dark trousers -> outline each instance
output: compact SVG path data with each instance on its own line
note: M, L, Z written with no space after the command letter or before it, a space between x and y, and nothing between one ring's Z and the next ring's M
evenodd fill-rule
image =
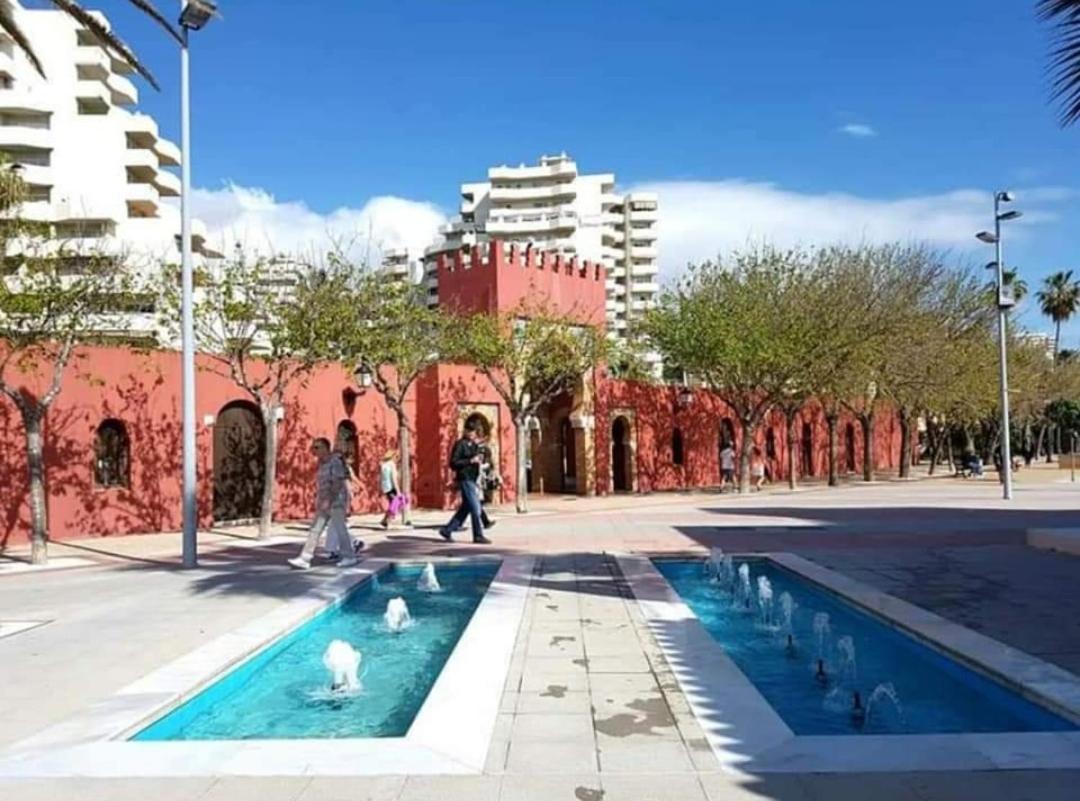
M483 538L482 519L483 513L480 502L479 490L475 482L467 480L457 482L461 496L461 501L457 510L445 528L449 531L453 531L461 527L467 517L471 518L471 522L474 540Z

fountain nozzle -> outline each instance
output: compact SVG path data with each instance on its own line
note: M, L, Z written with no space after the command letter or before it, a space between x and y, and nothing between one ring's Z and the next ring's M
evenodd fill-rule
M825 685L828 681L828 676L825 670L823 659L817 659L817 667L815 677L821 685Z
M853 702L851 714L853 724L860 729L864 725L866 717L866 711L862 703L860 691L856 690L853 693Z

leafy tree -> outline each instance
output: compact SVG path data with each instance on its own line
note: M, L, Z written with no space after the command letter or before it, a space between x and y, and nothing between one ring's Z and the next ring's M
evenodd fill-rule
M14 171L0 168L0 251L5 255L0 264L0 392L18 408L26 439L31 531L31 557L34 565L47 562L48 527L46 509L43 425L50 407L59 395L67 368L71 365L78 345L99 338L104 330L114 335L125 332L130 319L126 312L146 298L137 295L123 263L115 257L94 253L80 255L78 272L67 269L54 241L48 240L48 226L18 219L18 209L25 196L26 186Z
M350 296L345 276L311 269L293 262L260 260L248 261L240 253L214 275L204 269L196 277L197 295L194 311L196 346L212 358L205 369L229 379L250 396L259 409L264 429L264 482L259 525L259 537L268 537L272 525L278 446L278 417L288 388L304 384L317 364L335 351L347 330L344 326L344 300ZM171 269L161 293L166 302L163 323L178 337L180 299L177 272Z
M1051 68L1056 73L1053 83L1053 97L1062 103L1061 122L1067 126L1080 119L1080 0L1038 0L1037 9L1039 16L1045 20L1053 20L1056 25L1054 48L1051 52Z
M691 266L684 280L662 296L658 307L647 315L645 329L664 355L713 390L734 411L742 430L739 479L740 491L748 491L750 455L758 428L768 412L786 395L805 392L805 367L816 363L827 344L807 337L827 301L812 264L803 251L784 251L766 247Z
M526 462L529 420L547 403L559 395L577 389L588 372L606 359L609 343L604 333L594 326L580 322L575 315L557 311L542 303L528 303L511 312L497 315L477 314L461 321L452 327L461 333L454 349L458 359L475 365L486 377L507 407L515 427L517 474L515 493L516 509L520 514L528 511Z
M129 46L80 4L71 0L48 0L55 6L93 33L105 48L112 51L141 75L156 89L160 88L152 74L141 62ZM15 3L10 0L0 0L0 27L27 57L41 76L46 79L46 73L29 39L18 23ZM149 0L127 0L133 5L159 25L179 43L184 42L181 34Z
M1068 321L1080 307L1080 283L1072 279L1073 271L1057 271L1045 279L1043 289L1036 294L1042 313L1051 318L1055 325L1054 358L1056 360L1060 342L1060 332L1062 323Z
M447 315L426 305L426 288L403 281L391 281L378 273L366 273L359 276L353 290L355 300L349 320L353 323L339 344L341 358L351 367L364 366L371 371L373 385L396 415L398 426L401 490L407 496L411 496L412 450L410 428L405 406L406 396L420 376L441 360L450 333Z

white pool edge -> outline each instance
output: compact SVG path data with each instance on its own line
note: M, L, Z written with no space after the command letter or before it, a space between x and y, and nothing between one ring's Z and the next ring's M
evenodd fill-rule
M524 555L450 561L501 561L500 567L405 737L389 738L214 741L133 741L124 739L201 691L244 660L345 597L359 583L389 568L396 560L369 559L358 569L339 575L265 615L215 639L129 685L102 702L0 752L0 778L203 776L360 776L390 774L468 774L482 772L531 579L533 558Z
M656 638L723 771L743 775L796 772L888 772L1013 769L1080 769L1080 732L926 735L799 736L794 734L707 631L687 605L645 555L617 555L617 560L646 622ZM1029 672L1044 667L1043 680L1027 693L1034 700L1051 700L1056 707L1080 686L1080 680L1068 673L853 580L790 554L758 554L890 620L949 652L960 654L975 665L981 664L988 643L993 643ZM983 648L971 650L972 635L981 638ZM987 665L988 672L997 673L1001 662ZM1041 694L1044 686L1055 691L1053 698ZM925 624L917 628L910 625L917 620Z

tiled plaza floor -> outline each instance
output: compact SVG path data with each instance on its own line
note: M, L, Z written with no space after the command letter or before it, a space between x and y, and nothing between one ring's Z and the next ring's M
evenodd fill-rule
M1068 771L762 776L739 781L721 771L668 666L606 551L690 551L721 543L727 550L791 550L1072 670L1080 653L1080 558L1034 551L1021 544L1026 526L1080 525L1080 492L1069 485L1019 486L1015 503L1006 508L990 483L935 481L735 498L705 494L588 500L550 499L526 520L503 515L492 547L442 544L430 528L370 534L370 552L389 557L528 551L545 555L537 563L484 774L468 777L118 779L0 782L0 799L142 800L361 801L542 799L555 801L860 800L945 801L955 799L1052 801L1075 798L1080 775ZM335 572L329 566L300 575L282 567L298 544L293 530L291 540L265 547L243 547L209 553L195 572L174 569L175 537L89 542L112 549L96 567L0 576L0 617L50 622L0 640L0 749L65 718L151 670L325 582ZM425 514L418 522L435 526L439 517Z

